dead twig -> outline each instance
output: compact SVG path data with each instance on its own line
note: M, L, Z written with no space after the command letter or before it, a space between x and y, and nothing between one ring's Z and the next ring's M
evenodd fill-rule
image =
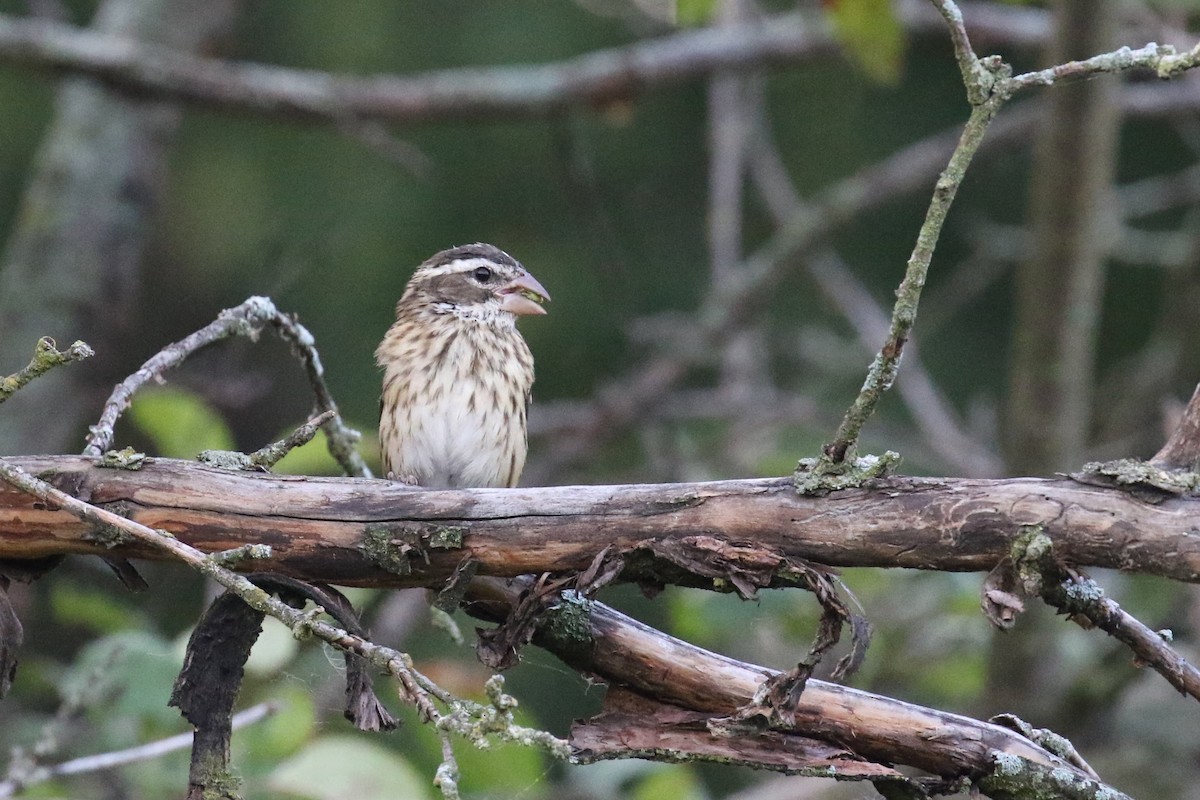
M0 378L0 404L5 401L29 382L53 368L92 356L95 352L83 341L76 341L64 351L59 351L54 340L49 337L43 337L36 343L34 355L29 364L16 373Z
M180 340L165 347L144 363L139 369L116 386L105 404L99 420L90 430L84 455L99 456L112 447L116 422L131 403L134 394L149 381L160 379L165 372L178 366L195 351L230 336L239 335L256 341L264 325L270 325L284 341L290 344L303 365L315 395L318 412L333 411L333 417L326 423L327 441L330 452L349 476L370 477L370 472L354 446L361 436L358 432L346 426L324 379L324 370L311 333L291 316L279 312L269 298L255 296L248 299L238 306L222 311L214 322Z

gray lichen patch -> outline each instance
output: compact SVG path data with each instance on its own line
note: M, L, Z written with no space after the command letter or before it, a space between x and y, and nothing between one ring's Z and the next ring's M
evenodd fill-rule
M564 653L576 653L581 655L588 655L594 645L590 620L593 602L574 590L563 590L557 604L547 611L539 624L539 631L554 641L556 648L561 648Z
M84 535L85 540L100 544L109 549L124 545L130 544L137 541L136 537L114 525L99 523L94 525L90 531ZM131 516L132 508L125 502L114 502L103 505L104 509L114 514L127 518Z
M567 589L562 592L558 603L553 608L553 613L548 615L546 626L550 634L560 641L591 642L591 633L589 615L593 603L577 591Z
M404 576L412 573L414 560L428 561L427 551L433 549L448 550L461 549L466 528L461 526L429 524L385 524L366 525L359 548L373 564L393 574Z
M120 450L110 450L105 452L96 465L102 468L133 470L140 470L147 457L145 453L139 452L130 447L126 447Z
M1069 474L1072 479L1085 484L1118 487L1136 494L1143 499L1156 499L1145 494L1155 492L1170 495L1200 495L1200 474L1195 471L1163 468L1152 463L1135 459L1119 459L1106 462L1088 462L1081 472Z
M215 450L204 450L197 455L197 461L212 467L232 471L247 471L254 470L258 467L247 454L235 451Z
M461 549L463 542L463 536L467 532L467 528L460 526L434 526L428 537L428 547L436 549Z
M806 496L822 496L834 491L862 487L870 481L887 477L893 473L902 459L895 451L887 451L882 455L864 455L849 461L835 463L826 457L801 459L794 474L794 484L798 494Z

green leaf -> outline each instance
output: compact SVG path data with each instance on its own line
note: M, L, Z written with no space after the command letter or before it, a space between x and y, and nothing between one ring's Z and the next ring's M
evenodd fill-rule
M83 626L99 633L113 633L145 624L145 618L121 598L114 597L112 593L91 590L83 586L56 581L51 588L51 604L56 620L63 624Z
M114 693L116 698L90 709L97 717L125 728L129 720L138 720L161 729L180 726L178 711L167 706L172 685L180 667L179 655L171 642L151 633L131 630L108 636L90 643L82 649L71 671L60 685L64 694L81 692L89 695Z
M459 768L459 789L465 795L500 796L506 793L519 796L531 787L544 781L549 768L548 757L537 748L490 738L486 747L480 748L461 738L455 738L454 751ZM414 758L423 764L438 764L441 759L441 741L429 729L414 726L412 730L418 743L419 754L414 750ZM542 727L525 708L516 708L514 712L514 720L518 725L534 728ZM487 702L481 697L474 697L476 701Z
M404 757L362 738L350 735L337 735L318 738L273 771L268 780L269 788L311 800L422 800L432 797L432 777L419 774Z
M544 780L548 767L545 755L536 748L513 743L495 742L487 749L481 749L459 739L454 750L460 770L459 786L466 792L485 794L508 792L518 795Z
M682 27L695 27L704 25L711 21L716 9L716 0L676 0L676 23Z
M192 392L178 387L157 387L137 394L127 417L138 429L152 440L157 454L173 458L194 458L202 449L231 450L235 447L234 437L221 416L203 398Z
M634 800L657 800L661 798L672 798L672 800L704 800L707 796L693 769L687 765L672 765L663 769L652 772L636 784L629 796Z
M271 618L264 621L261 633L253 645L245 666L246 671L250 676L269 677L278 673L293 660L299 647L299 643L292 631L284 625Z
M273 467L272 472L283 474L314 475L342 475L342 469L328 452L325 430L318 431L315 437L308 443L291 451ZM378 468L379 443L373 426L360 426L348 423L353 428L361 432L362 436L355 447L358 452L374 469ZM276 440L284 439L292 432L290 428L277 436Z
M268 718L235 733L233 743L238 750L245 753L246 761L236 756L233 763L244 766L270 764L272 768L283 758L297 752L313 735L316 725L316 711L311 687L294 683L280 683L271 687L271 700L278 710Z
M896 17L890 0L827 0L825 6L831 18L836 34L852 60L871 78L881 83L894 84L898 82L903 61L905 45L904 31Z

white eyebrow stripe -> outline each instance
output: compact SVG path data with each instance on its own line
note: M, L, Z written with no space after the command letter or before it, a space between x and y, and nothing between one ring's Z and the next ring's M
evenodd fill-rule
M418 273L424 277L432 277L461 272L468 272L479 267L486 267L493 270L506 268L492 259L481 257L470 257L472 258L457 259L441 265L422 268Z

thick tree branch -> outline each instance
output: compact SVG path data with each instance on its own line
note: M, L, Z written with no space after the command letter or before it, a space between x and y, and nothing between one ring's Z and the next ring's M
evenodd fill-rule
M344 125L354 121L423 122L441 119L518 117L550 113L574 104L594 104L623 99L646 90L723 70L751 68L774 63L791 63L840 52L841 46L819 16L787 13L761 23L688 31L545 65L448 70L407 77L358 77L194 57L166 48L145 46L45 19L23 19L0 14L0 62L34 69L90 76L131 92L268 116ZM1045 13L1029 9L997 9L987 4L966 4L971 25L982 35L1028 45L1046 35ZM939 32L941 23L922 2L902 4L901 17L911 32Z
M297 638L316 637L344 652L352 653L394 677L399 685L401 698L413 705L424 721L436 725L442 733L454 732L478 743L491 735L546 749L560 757L565 757L565 744L550 734L514 724L510 710L515 704L502 692L503 678L495 675L488 683L492 709L453 696L415 669L409 655L372 642L359 633L333 625L318 618L326 610L319 606L311 612L298 610L230 569L236 563L262 564L270 555L271 547L261 543L209 555L162 529L155 529L95 503L84 501L46 482L48 475L34 476L5 458L0 460L0 480L34 498L36 507L52 506L86 524L108 546L131 541L160 555L183 563L221 585L244 601L251 609L273 617L289 627ZM118 510L128 513L128 508L118 505ZM439 703L446 708L446 714L439 710ZM139 465L120 469L141 469Z
M995 778L1001 762L1059 770L1082 786L1087 780L1082 772L1008 729L818 680L810 680L796 707L795 722L786 732L837 745L844 749L843 757L907 764L941 776L983 775L985 783ZM773 670L715 654L666 635L601 604L588 603L582 619L574 626L543 625L533 642L555 653L571 666L654 701L708 714L715 722L749 703L764 680L776 674ZM472 614L487 619L501 619L517 598L516 592L499 581L487 580L474 583L465 608ZM620 755L598 748L589 721L575 725L570 738L580 760L589 761ZM691 729L677 730L665 745L677 744L684 753L708 737L695 730L693 719ZM648 716L642 721L649 726L662 719ZM852 775L861 763L847 762Z
M651 545L668 540L685 542L727 568L763 578L759 585L787 585L785 562L792 558L833 566L899 567L956 571L988 571L1007 556L1023 525L1042 525L1062 560L1072 566L1113 568L1200 583L1200 500L1173 496L1152 504L1123 491L1062 480L978 480L894 478L820 498L798 497L785 478L681 484L433 491L389 482L231 472L182 461L147 459L138 471L97 468L92 459L76 456L1 458L0 463L19 466L92 503L115 510L209 553L249 544L270 544L271 556L247 566L334 584L373 586L438 586L468 557L478 562L479 574L510 575L586 569L599 551L609 545L626 556L624 579L662 581L679 575L667 569ZM156 546L107 540L89 525L10 486L0 484L0 558L33 558L62 553L105 553L159 559L166 557Z
M629 669L617 675L623 685L648 688L655 702L671 702L703 686L692 710L708 712L709 736L697 729L676 742L682 752L709 758L716 752L712 737L738 736L746 740L746 762L790 770L786 753L803 760L844 757L855 761L901 761L957 780L968 776L986 788L991 780L1003 780L1011 788L1056 776L1073 787L1095 784L1080 797L1122 797L1037 746L1006 731L976 721L838 687L822 695L819 685L795 700L786 722L774 725L782 734L801 732L801 737L790 743L787 736L748 737L720 704L726 697L743 695L734 712L771 672L710 654L641 626L592 601L565 602L571 623L542 625L541 635L567 648L567 660L602 675L605 663ZM37 499L35 506L58 505L77 518L108 529L102 533L111 540L115 530L175 556L237 592L253 608L273 614L294 628L364 656L395 675L426 721L459 730L470 710L459 709L446 716L437 711L433 701L459 705L413 670L407 656L320 621L267 596L177 538L71 496L26 473L8 460L0 460L4 480ZM503 697L500 679L489 680L489 695L502 718L500 729L489 723L487 731L518 737L564 754L558 741L534 731L516 731L511 724L511 699ZM519 597L500 581L479 581L468 600L473 611L503 617ZM438 780L453 782L453 753L448 753ZM848 773L861 778L881 774L864 766ZM832 704L828 709L810 707L814 695ZM720 668L719 690L713 692L714 668ZM437 535L447 541L449 529L444 525ZM587 751L577 750L575 759L588 759ZM814 752L804 739L813 739L820 752ZM627 643L616 639L633 635ZM607 619L604 630L597 622Z
M836 53L839 46L822 24L802 15L793 14L729 28L695 30L546 65L449 70L410 77L376 76L366 77L338 76L325 72L200 58L46 21L0 16L0 63L90 76L117 87L156 97L221 106L262 115L317 121L375 120L421 122L448 119L527 117L557 111L573 104L596 104L621 100L652 87L666 85L721 69L737 69Z

